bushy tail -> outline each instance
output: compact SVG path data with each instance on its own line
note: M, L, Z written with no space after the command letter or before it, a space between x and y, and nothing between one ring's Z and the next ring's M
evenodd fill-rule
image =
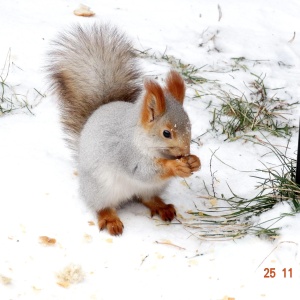
M130 41L116 28L112 26L95 24L91 26L85 27L78 25L60 34L57 39L53 41L52 48L49 53L49 59L47 70L53 89L59 96L62 115L62 121L64 128L70 135L71 145L75 143L83 126L89 117L100 105L115 101L126 101L131 102L135 101L141 90L141 74L137 65L137 59Z

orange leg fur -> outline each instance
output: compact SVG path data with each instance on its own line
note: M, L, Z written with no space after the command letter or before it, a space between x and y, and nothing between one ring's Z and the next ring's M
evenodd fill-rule
M155 197L154 197L149 200L144 200L142 199L141 201L145 206L149 208L151 213L151 217L153 217L155 215L159 215L162 220L165 221L172 221L176 215L176 211L173 205L171 204L165 204L161 198L157 196Z
M111 208L106 208L97 212L98 220L98 225L100 230L107 228L108 232L112 235L121 235L124 227L123 224L119 218L115 209Z

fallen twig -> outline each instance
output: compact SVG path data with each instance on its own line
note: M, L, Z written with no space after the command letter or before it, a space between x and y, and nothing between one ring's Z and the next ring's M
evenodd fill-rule
M222 17L222 11L220 6L218 3L218 7L219 15L218 21L220 21Z
M287 42L292 43L295 39L296 35L296 31L295 33L294 31L292 39L291 39Z
M155 243L165 245L173 246L181 250L187 250L184 248L179 246L167 241L163 242L155 241Z

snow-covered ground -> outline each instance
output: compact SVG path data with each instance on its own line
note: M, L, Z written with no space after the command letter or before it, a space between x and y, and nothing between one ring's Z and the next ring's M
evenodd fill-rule
M0 62L1 70L10 48L12 64L6 81L33 104L39 100L37 91L47 95L33 110L34 115L23 112L0 116L0 299L199 299L204 300L243 299L300 299L299 216L287 218L277 225L283 226L280 237L274 241L250 236L238 240L222 242L200 240L185 228L177 224L166 226L157 218L151 219L146 208L134 202L118 210L125 227L123 236L111 237L106 231L100 232L93 224L95 217L85 206L78 194L78 178L70 153L63 142L55 96L49 95L42 70L49 42L59 30L75 22L85 23L99 21L108 21L121 27L132 38L137 49L158 55L163 53L202 68L201 76L218 82L224 88L231 84L243 91L254 76L242 70L231 72L234 57L246 57L244 62L253 73L266 75L265 83L271 88L285 87L277 93L287 101L294 102L300 100L300 4L298 0L281 1L195 0L134 1L114 0L90 1L86 3L97 14L92 18L76 17L73 12L80 4L72 0L24 1L13 0L0 2ZM192 143L192 151L202 159L202 170L186 180L191 189L176 178L163 197L175 205L180 218L190 218L185 212L195 207L204 208L209 207L209 201L198 196L207 195L202 182L211 183L210 165L211 152L219 148L217 155L222 161L239 170L254 170L261 167L262 154L267 151L260 146L240 141L224 142L224 136L208 133L201 137L199 145ZM217 178L215 189L220 194L230 194L227 183L239 194L246 197L253 197L256 180L247 173L236 172L216 159L211 164ZM193 138L200 136L210 128L211 113L207 106L212 97L194 98L195 92L191 86L187 92L186 108L193 125ZM170 67L165 61L145 59L142 64L147 74L162 79ZM78 273L77 282L66 287L59 275L66 267ZM262 218L269 219L289 210L288 205L279 205ZM44 245L40 239L43 235L57 240L53 245ZM290 153L294 155L297 143L296 131L290 143ZM267 269L275 268L275 278L264 278ZM204 83L200 88L205 92L215 87L212 83ZM294 125L298 124L299 108L294 108ZM286 139L270 139L285 147ZM275 162L270 156L265 160Z

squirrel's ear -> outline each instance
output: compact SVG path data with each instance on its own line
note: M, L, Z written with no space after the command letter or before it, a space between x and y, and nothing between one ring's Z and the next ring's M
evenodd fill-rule
M152 122L153 122L156 117L161 115L164 114L165 110L165 100L162 88L161 87L157 82L150 80L146 80L144 84L144 85L146 92L144 96L144 100L141 115L141 121L143 125L146 125Z
M179 73L173 70L171 70L168 74L166 80L166 89L179 103L183 104L184 99L185 95L185 84L183 79Z

